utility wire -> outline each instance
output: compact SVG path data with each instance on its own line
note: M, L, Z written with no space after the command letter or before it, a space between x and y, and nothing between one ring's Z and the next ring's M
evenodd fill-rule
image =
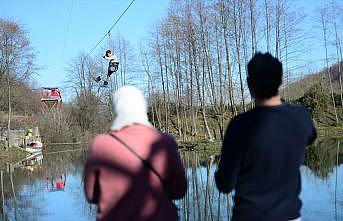
M64 38L62 49L62 53L60 58L58 67L59 67L58 71L61 72L63 71L63 64L62 64L64 60L65 53L67 41L68 41L70 26L72 12L74 4L74 0L72 0L71 3L67 20L66 32ZM40 88L39 90L41 90Z
M110 35L111 30L112 30L122 17L127 11L135 1L136 0L132 0L130 4L128 6L118 18L112 25L110 28L104 35L96 44L90 51L87 55L86 57L88 57L101 43L106 37L108 35Z
M63 44L62 53L59 66L60 68L62 65L62 63L64 59L64 57L66 46L67 41L69 36L70 24L71 16L73 8L74 2L74 0L72 0L68 16L67 24L66 33Z

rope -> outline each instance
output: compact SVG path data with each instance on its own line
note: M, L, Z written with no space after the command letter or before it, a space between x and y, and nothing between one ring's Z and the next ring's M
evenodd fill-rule
M123 145L129 151L141 161L143 165L144 166L149 169L155 174L162 184L162 185L165 191L166 190L167 184L164 179L156 170L151 164L148 159L145 159L139 155L136 151L129 146L123 141L117 137L117 136L112 133L108 133L108 135L109 135Z
M123 16L128 10L135 1L136 0L132 0L125 10L122 13L118 18L111 26L109 29L96 44L90 51L86 56L86 57L90 56L90 55L101 43L106 37L107 35L108 37L108 42L110 49L111 47L110 42L110 38L111 32L112 30L115 26L120 20ZM100 84L97 91L97 95L99 96L101 90L101 86Z
M130 4L128 6L119 17L111 26L109 29L96 44L90 51L87 55L86 57L88 57L101 43L106 37L108 35L110 35L111 30L112 30L122 17L124 15L134 2L136 0L132 0Z
M108 36L108 43L109 49L111 49L113 53L113 50L111 43L111 34L109 31Z

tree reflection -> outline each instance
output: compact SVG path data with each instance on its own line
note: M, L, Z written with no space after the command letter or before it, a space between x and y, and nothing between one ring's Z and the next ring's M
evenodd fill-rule
M327 179L328 177L335 167L343 163L343 149L340 144L339 139L329 138L331 139L323 139L318 141L313 145L308 148L305 154L305 159L304 164L311 169L312 172L317 176L323 179ZM338 161L337 159L338 156Z
M85 151L79 151L80 147L68 147L60 147L52 153L44 153L44 158L37 157L25 159L19 162L14 162L8 165L6 172L5 170L3 179L4 183L5 213L3 216L3 220L36 220L37 216L41 216L45 214L44 208L40 208L37 203L32 199L39 200L43 198L43 192L48 191L46 188L46 179L54 177L58 178L64 173L66 178L71 175L80 175L83 171L83 164L85 157ZM82 194L77 196L78 201L83 198ZM59 154L58 150L67 150L66 149L70 150L69 152L61 151ZM73 151L74 148L78 151Z

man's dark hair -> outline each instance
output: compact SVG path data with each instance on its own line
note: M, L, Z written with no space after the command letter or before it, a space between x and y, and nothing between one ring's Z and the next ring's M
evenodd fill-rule
M248 62L248 77L247 79L250 90L255 98L266 99L274 96L278 94L278 90L280 85L281 85L283 72L281 62L268 53L263 54L259 52L254 55L254 57Z

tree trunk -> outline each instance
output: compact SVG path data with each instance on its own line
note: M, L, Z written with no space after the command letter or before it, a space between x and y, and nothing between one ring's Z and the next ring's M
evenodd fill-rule
M5 203L4 190L3 175L3 170L1 170L0 173L1 190L2 194L2 220L5 220Z
M244 112L246 111L244 95L244 89L242 75L242 70L241 65L242 67L241 60L240 52L241 44L240 46L241 38L241 28L242 30L241 20L242 12L241 14L242 6L241 4L237 10L237 7L236 2L235 1L234 8L234 29L235 37L236 53L237 57L238 69L240 83L241 101L242 102L241 104L243 108ZM239 19L239 21L236 20Z
M167 109L166 93L165 84L163 69L163 65L161 51L160 44L157 35L157 49L159 61L160 70L160 74L162 83L163 101L164 108L165 114L164 131L167 131L168 116Z
M7 71L7 78L8 94L8 114L7 131L7 145L6 149L7 151L10 147L11 137L10 133L11 131L11 92L10 77L9 68Z
M340 93L341 107L343 107L343 102L342 79L342 68L341 70L342 62L342 57L341 57L339 52L341 51L340 38L339 40L337 29L336 21L335 17L333 17L334 21L335 38L336 54L337 58L338 72L339 77Z
M256 30L256 25L254 17L254 13L255 5L256 4L255 0L249 0L250 18L251 37L252 55L254 55L256 53L257 49Z
M270 20L268 6L267 0L264 0L265 17L266 21L266 38L267 52L268 52L272 51L270 49L270 23L269 18Z
M225 49L226 63L227 71L228 83L229 103L232 115L233 116L237 115L236 114L235 109L234 96L234 92L232 76L231 70L230 55L228 42L227 25L226 27L227 23L224 20L224 18L222 18L223 25L224 32L223 30Z
M335 115L336 123L338 123L339 122L336 108L334 96L332 82L331 73L331 69L329 69L328 53L327 40L327 24L325 20L324 13L323 11L321 14L321 18L322 26L323 36L325 51L325 57L327 74L329 79L330 89L333 106Z

